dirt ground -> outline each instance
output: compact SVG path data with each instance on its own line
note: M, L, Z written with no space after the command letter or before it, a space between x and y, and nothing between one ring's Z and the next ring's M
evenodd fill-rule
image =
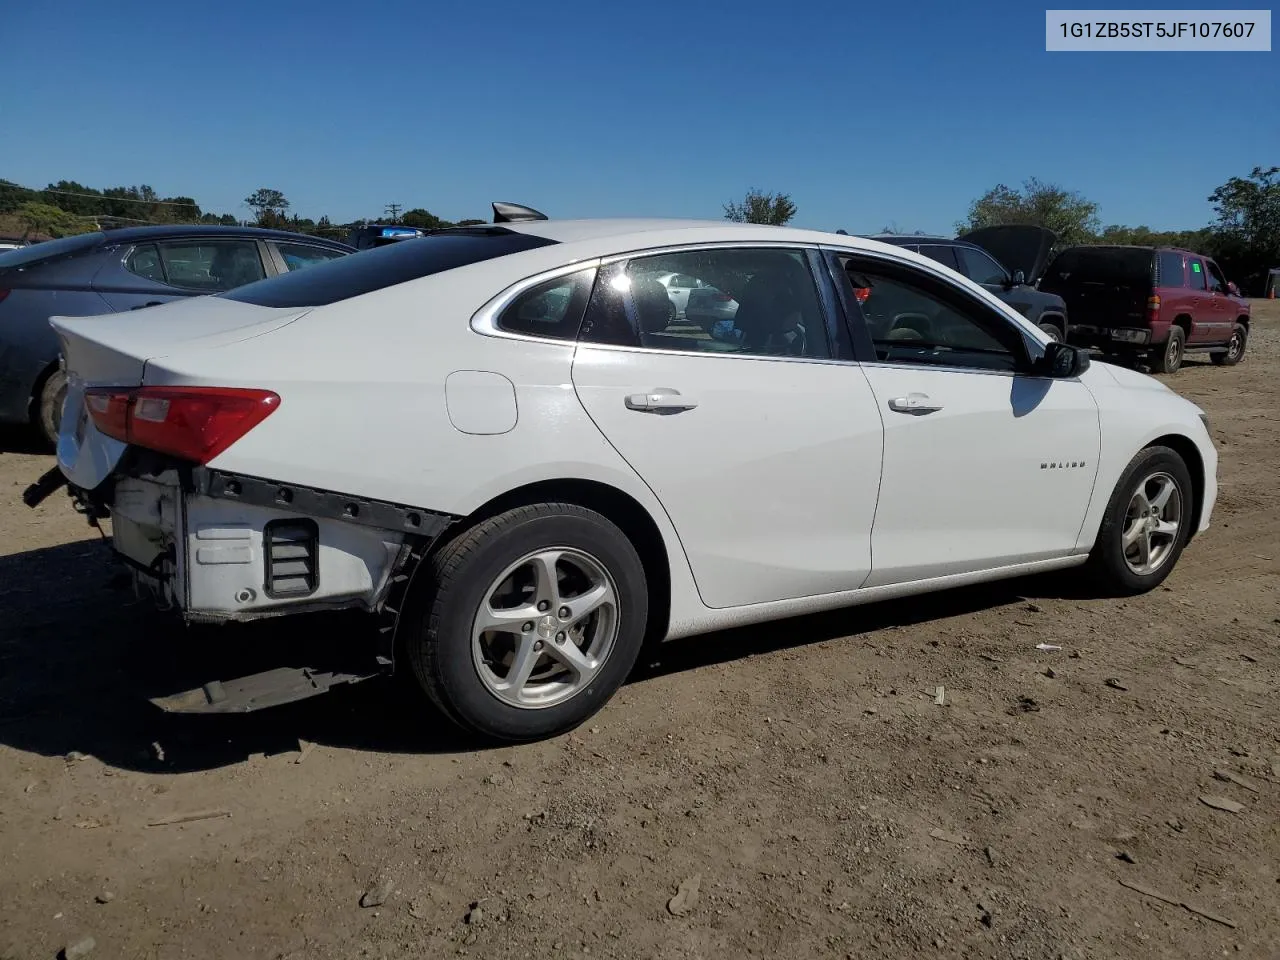
M487 750L461 739L439 719L380 680L265 713L219 718L165 716L145 700L227 674L226 662L356 628L337 618L241 629L182 629L115 590L103 543L59 494L33 513L17 498L52 461L4 438L0 484L0 958L40 958L92 936L94 958L612 957L819 957L1114 958L1280 956L1280 491L1280 308L1255 300L1256 328L1245 363L1230 369L1193 359L1170 383L1208 409L1223 462L1215 526L1190 548L1164 589L1130 601L1080 599L1061 579L1028 580L675 642L578 733L533 746ZM205 811L226 815L158 826L156 821ZM386 890L381 906L359 904L370 885Z

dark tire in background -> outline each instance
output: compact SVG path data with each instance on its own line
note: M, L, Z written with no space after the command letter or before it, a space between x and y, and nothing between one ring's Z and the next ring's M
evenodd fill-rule
M47 441L56 446L67 389L67 380L64 372L59 368L52 371L44 381L37 401L36 418L36 426Z
M1160 351L1153 351L1152 358L1152 365L1154 372L1168 374L1176 373L1181 367L1184 355L1185 335L1181 327L1174 326L1170 329L1169 338Z
M1233 329L1231 338L1228 343L1226 351L1211 354L1211 361L1217 365L1236 365L1243 359L1247 345L1248 331L1244 325L1237 323Z

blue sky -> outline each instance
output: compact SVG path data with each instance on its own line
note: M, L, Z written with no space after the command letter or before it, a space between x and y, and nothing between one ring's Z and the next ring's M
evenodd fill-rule
M714 217L750 187L789 192L799 207L796 225L867 232L887 226L948 232L973 198L1000 181L1015 185L1034 175L1097 200L1103 221L1173 228L1201 226L1213 216L1207 196L1215 186L1258 165L1280 164L1280 53L1045 53L1044 6L1025 3L798 3L708 0L637 3L424 2L327 0L211 3L46 0L9 4L4 17L6 83L0 86L0 176L36 187L64 177L95 186L148 183L164 195L192 194L205 210L250 215L242 200L259 185L282 189L300 215L341 221L380 214L388 201L453 218L488 218L494 198L527 203L557 217L635 215Z

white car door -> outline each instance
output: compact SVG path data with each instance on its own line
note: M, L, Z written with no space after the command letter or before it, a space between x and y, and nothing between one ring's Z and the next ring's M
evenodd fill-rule
M885 423L883 476L872 538L873 570L867 586L892 584L1065 556L1073 552L1093 492L1100 448L1099 415L1092 393L1077 379L1055 379L1035 373L1033 358L1041 349L1012 320L956 282L912 264L872 257L843 258L852 286L865 288L855 342L870 352L863 366Z
M656 494L677 530L703 601L715 609L859 588L871 570L871 529L880 477L882 426L868 382L857 364L833 358L821 295L805 251L798 248L723 248L657 254L605 266L584 320L572 370L574 389L598 428ZM736 327L718 340L669 321L665 289L657 278L673 270L733 291L740 304Z

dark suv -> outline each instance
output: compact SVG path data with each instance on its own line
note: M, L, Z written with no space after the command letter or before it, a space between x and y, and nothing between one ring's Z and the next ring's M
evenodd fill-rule
M1048 258L1056 237L1053 232L1036 226L1011 225L979 229L953 239L913 235L882 234L868 238L913 250L939 262L983 286L997 297L1012 306L1056 340L1065 340L1068 334L1067 307L1062 297L1038 289L1033 285Z
M1212 259L1184 249L1128 246L1085 245L1066 248L1053 259L1041 280L1041 288L1062 295L1075 318L1069 336L1070 343L1097 349L1130 361L1146 360L1157 373L1172 373L1180 368L1185 352L1207 352L1214 363L1232 365L1242 360L1249 332L1250 312L1249 302L1236 294Z

